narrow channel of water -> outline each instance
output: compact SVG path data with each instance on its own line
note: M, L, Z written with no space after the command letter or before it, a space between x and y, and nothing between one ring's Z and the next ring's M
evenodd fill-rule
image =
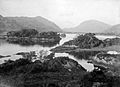
M55 53L55 57L68 57L76 61L88 71L92 71L94 69L94 65L90 63L87 62L87 60L81 59L79 59L73 56L68 54L69 53Z

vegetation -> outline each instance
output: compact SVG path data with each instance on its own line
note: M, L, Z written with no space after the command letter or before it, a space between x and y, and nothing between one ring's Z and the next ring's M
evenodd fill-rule
M69 53L71 55L72 55L79 59L83 59L90 60L91 58L92 57L96 55L102 51L81 51L77 52L73 51L69 51L71 52L66 52Z
M106 68L100 67L98 65L98 69L95 69L91 72L84 76L84 79L82 80L83 82L82 81L83 85L83 86L80 87L119 87L120 85L120 77L118 76L113 76L108 74L109 70L104 69Z
M9 31L7 34L8 37L33 37L37 35L38 33L38 31L34 29L23 29L19 31Z
M64 38L66 37L66 34L64 33L63 32L60 36Z
M37 60L33 62L31 58L31 61L28 55L26 58L19 59L15 61L9 60L4 63L0 65L0 76L4 79L10 80L8 81L13 84L12 85L12 86L17 87L38 87L43 87L41 86L50 87L68 87L66 86L73 87L111 87L119 87L120 85L120 78L119 76L115 76L112 74L110 74L110 70L101 66L94 66L97 67L92 72L88 72L80 65L75 61L66 57L59 57L53 58L54 54L53 53L46 57L49 59L43 62L41 60ZM30 52L29 56L30 54L32 57L36 54L34 52ZM23 55L25 54L23 53L17 53ZM43 53L42 51L39 53ZM32 54L34 55L31 55Z
M44 46L49 45L47 46L51 45L49 46L54 46L54 45L59 43L60 39L61 39L59 34L56 32L42 32L40 33L34 29L22 29L24 30L16 31L11 31L7 33L7 41L11 43L14 43L22 45L36 45L34 44L42 45L46 45Z
M55 85L52 87L61 87L69 85L75 86L77 85L81 85L81 83L80 82L84 75L85 74L87 73L86 70L75 61L66 57L59 57L57 58L52 59L42 62L37 60L33 62L27 59L21 59L14 61L12 61L10 60L5 63L4 62L1 66L0 64L0 74L2 78L8 77L6 78L10 80L10 82L14 82L14 87L23 87L23 86L27 87L31 87L35 86L36 87L40 87L44 85L46 85L46 87L51 87L47 85Z
M73 40L67 42L62 46L56 47L56 49L52 49L53 53L48 54L47 56L47 51L41 50L37 55L35 51L27 52L22 52L15 54L18 55L22 55L23 58L19 59L15 61L9 60L4 63L0 65L0 77L9 80L12 84L13 82L13 87L119 87L120 85L120 68L119 70L120 62L120 55L107 54L107 52L100 51L88 50L85 51L85 49L89 49L102 47L115 45L119 45L119 39L117 38L111 39L107 39L103 41L100 40L95 37L93 33L86 33L88 34L78 36L78 37ZM39 44L44 43L57 42L60 40L60 36L58 33L54 32L44 32L40 33L35 30L21 30L23 31L8 32L8 41L13 43L26 44ZM79 64L74 60L67 57L54 57L55 53L53 52L66 52L80 59L82 59L91 60L95 67L94 71L88 72ZM79 49L84 49L84 51L82 50L75 51L77 47Z
M111 46L116 45L120 45L120 38L114 38L110 39L108 38L104 40L105 46Z
M94 36L96 34L91 33L87 33L84 35L80 35L76 38L74 40L70 40L70 41L64 43L63 45L74 45L79 47L80 48L91 48L95 47L102 46L104 45L102 41L98 39Z

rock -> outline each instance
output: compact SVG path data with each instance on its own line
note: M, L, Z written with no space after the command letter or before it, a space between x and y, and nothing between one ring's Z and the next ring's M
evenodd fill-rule
M120 85L120 77L116 76L108 75L107 72L109 71L104 69L106 68L103 69L99 67L101 69L96 69L89 73L85 75L82 81L83 85L83 86L80 87L119 87Z
M12 85L13 83L15 87L23 87L21 86L30 87L43 87L41 86L47 87L51 87L49 86L56 87L80 87L93 87L97 85L99 87L99 86L110 87L119 87L120 85L120 79L118 76L114 76L108 73L109 70L108 69L101 66L95 66L99 68L97 68L92 71L93 72L88 72L77 62L67 57L58 57L54 58L49 58L51 59L43 62L42 62L39 60L37 60L33 62L27 59L19 59L15 61L10 61L12 60L7 61L7 62L0 65L0 75L2 78L6 78L7 76L7 81L10 81ZM53 55L52 53L51 55Z
M91 59L92 60L92 62L94 65L103 66L103 67L108 68L108 71L109 73L111 72L111 73L113 76L120 76L120 70L119 67L120 67L120 54L107 54L107 53L104 53L102 52L102 53L99 53L95 57L93 57L93 59ZM110 71L110 72L109 71Z
M66 57L56 57L58 58L53 58L49 60L42 62L41 62L38 60L34 61L36 62L32 62L29 60L25 59L21 59L14 61L10 61L5 63L1 65L0 66L0 75L5 78L5 77L10 78L7 80L14 81L15 86L18 87L19 84L24 85L26 87L31 87L35 86L36 87L40 87L44 85L46 87L52 86L55 87L62 87L70 85L70 87L79 86L82 84L80 82L84 75L87 73L85 69L75 61ZM16 83L17 81L17 85Z

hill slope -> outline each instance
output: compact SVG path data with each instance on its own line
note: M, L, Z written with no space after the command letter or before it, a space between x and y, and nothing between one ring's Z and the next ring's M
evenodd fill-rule
M63 29L69 32L87 32L85 33L92 32L93 33L98 32L102 32L111 27L112 26L105 23L95 20L90 20L83 22L79 25L73 28Z
M39 16L37 17L4 17L0 16L0 30L1 32L15 30L25 29L23 28L28 29L35 29L41 32L48 31L52 31L61 32L62 31L57 25L50 21L44 18Z
M111 28L106 30L105 32L109 33L120 34L120 24L118 24L111 27Z

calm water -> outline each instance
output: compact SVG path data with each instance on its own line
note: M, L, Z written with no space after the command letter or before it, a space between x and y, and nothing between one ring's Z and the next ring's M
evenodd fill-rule
M34 51L39 52L41 50L48 50L49 52L50 49L63 44L65 42L71 40L76 37L77 37L77 34L66 34L66 37L61 39L60 43L55 46L51 47L44 47L40 45L28 46L23 46L16 44L11 44L7 42L4 40L0 40L0 55L6 56L7 55L11 55L11 57L8 57L0 59L0 63L1 63L5 62L3 61L6 60L10 59L15 60L21 57L22 56L16 55L15 56L16 53L21 52L27 52ZM93 70L94 68L93 64L87 63L87 61L86 60L82 60L78 59L73 56L66 53L55 53L55 57L65 56L69 56L68 57L75 60L80 64L86 69L89 71ZM109 38L105 36L106 37L102 36L97 36L97 38L102 39Z
M65 39L64 37L59 43L60 44L55 45L57 46L49 47L44 47L40 45L27 46L23 46L16 44L11 44L7 42L5 40L1 40L0 38L0 55L11 55L15 54L19 52L26 52L35 51L39 51L44 49L45 50L50 50L50 49L63 44L63 43L72 39L77 36L75 35L77 34L67 34Z
M104 40L108 38L120 38L119 36L111 35L97 35L95 36L101 40Z

